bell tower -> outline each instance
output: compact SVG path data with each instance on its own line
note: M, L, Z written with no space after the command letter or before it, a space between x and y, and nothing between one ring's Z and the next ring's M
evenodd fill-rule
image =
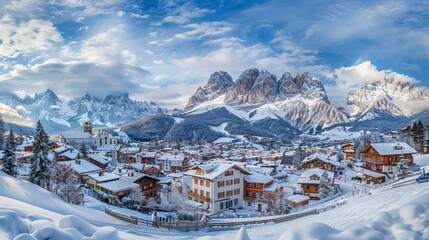
M92 124L89 122L85 122L84 125L84 129L83 129L85 133L93 134L92 133Z

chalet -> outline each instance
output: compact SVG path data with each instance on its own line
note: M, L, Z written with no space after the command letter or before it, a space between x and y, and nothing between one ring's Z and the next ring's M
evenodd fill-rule
M363 173L364 177L364 181L366 181L366 184L380 184L385 182L386 175L385 175L381 173L372 171L365 169L364 169Z
M187 195L193 200L207 205L209 212L216 213L223 211L229 208L239 208L243 207L244 176L252 174L250 172L234 164L216 164L212 165L199 165L193 167L184 174L192 178L192 191Z
M287 200L291 202L292 203L292 207L295 208L301 207L309 204L309 202L310 198L308 196L300 195L293 195L288 197L287 196Z
M60 162L63 161L68 161L73 160L77 158L79 154L79 151L76 150L70 146L61 146L52 150L55 153L56 157L56 161Z
M75 159L77 160L65 161L59 162L59 164L63 164L70 167L75 173L79 175L79 177L82 182L86 179L89 174L93 174L102 171L102 169L95 165L84 159Z
M160 163L162 167L161 170L163 170L169 172L174 172L181 171L183 172L188 170L189 168L188 161L188 157L187 157L183 155L177 155L166 153L158 158L158 163Z
M334 160L337 157L329 157L328 155L320 153L316 153L304 159L301 163L301 168L304 170L312 169L313 168L317 168L332 172L336 171L337 166Z
M244 200L248 206L252 206L259 211L261 211L264 203L260 201L259 197L264 193L270 194L276 191L282 191L283 187L277 185L276 181L271 176L258 173L254 173L244 177Z
M138 184L141 188L142 193L147 197L155 197L158 195L158 191L162 188L161 187L158 183L160 180L156 178L142 173L136 172L128 172L127 174L123 175L120 179L124 180Z
M363 167L370 170L383 173L394 173L396 170L396 166L401 159L407 159L409 165L414 165L413 158L413 154L418 152L406 143L402 142L396 142L394 143L371 143L366 146L362 151L365 156L363 160L365 164Z
M322 175L325 171L325 170L317 168L313 168L303 172L299 178L298 182L301 186L303 191L303 195L308 197L312 200L319 200L321 192L320 191L320 180ZM334 174L330 172L328 172L328 177L332 182L334 175Z
M351 160L355 159L355 153L354 144L352 143L347 143L343 145L342 144L341 149L344 154L345 161L346 160Z
M98 172L100 173L92 174L88 175L87 183L90 189L92 189L99 193L103 193L111 195L116 197L119 199L127 195L132 191L140 188L140 185L132 182L120 179L120 176L116 175L117 174L102 172Z
M97 166L104 169L107 168L107 167L111 161L111 159L101 154L98 154L94 153L96 154L88 154L88 161Z

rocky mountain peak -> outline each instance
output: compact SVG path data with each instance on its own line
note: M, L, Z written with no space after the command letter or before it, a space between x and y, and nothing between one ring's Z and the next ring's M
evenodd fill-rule
M226 92L234 83L231 76L227 72L219 71L212 74L209 78L207 84L202 87L199 87L193 95L188 101L188 103L185 108L185 110L188 110L203 102L208 101L215 99Z

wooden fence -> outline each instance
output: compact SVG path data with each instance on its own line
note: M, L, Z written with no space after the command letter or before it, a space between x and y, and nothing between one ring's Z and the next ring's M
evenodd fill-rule
M312 215L314 215L318 213L318 209L313 209L308 211L292 214L282 215L277 217L273 217L267 218L263 217L259 219L253 219L249 218L237 221L218 221L214 220L208 222L208 227L228 227L235 226L250 225L266 223L271 222L277 223L290 221L296 219L307 216Z
M111 216L126 222L131 223L137 225L139 219L135 216L130 216L120 213L114 211L109 208L106 207L105 209L105 213Z

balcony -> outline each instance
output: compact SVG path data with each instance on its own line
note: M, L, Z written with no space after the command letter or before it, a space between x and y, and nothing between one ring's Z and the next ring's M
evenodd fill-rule
M193 192L190 192L189 191L188 196L192 198L197 199L204 202L211 202L211 198L203 196L200 195Z

